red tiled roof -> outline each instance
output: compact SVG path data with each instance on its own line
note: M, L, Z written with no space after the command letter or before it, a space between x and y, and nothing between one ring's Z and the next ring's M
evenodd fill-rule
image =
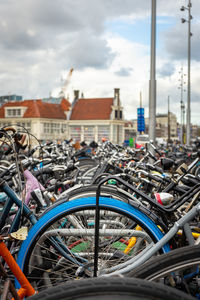
M68 111L71 105L69 101L67 99L63 98L60 104L62 109L65 111Z
M131 121L125 121L124 127L133 127L133 122Z
M81 98L76 102L73 108L70 120L109 120L112 109L114 98L99 98L89 99Z
M3 105L0 109L0 118L5 118L5 107L27 107L27 109L24 114L23 118L40 118L61 119L66 119L66 115L65 115L64 111L67 111L70 105L70 104L67 99L63 99L61 103L62 104L54 104L50 103L42 102L42 100L27 100L15 102L9 102Z

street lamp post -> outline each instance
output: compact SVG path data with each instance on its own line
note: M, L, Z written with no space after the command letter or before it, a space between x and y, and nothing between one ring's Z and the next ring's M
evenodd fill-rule
M185 106L184 102L182 106L183 116L183 143L185 143Z
M183 145L184 141L184 112L185 108L183 98L183 92L187 91L184 88L184 84L186 84L186 82L184 80L184 76L185 76L187 75L183 73L183 67L181 67L181 71L179 72L180 76L179 82L180 80L180 86L179 84L178 89L180 89L181 93L181 98L180 102L181 108L181 134L180 139L181 137L181 142Z
M190 145L191 137L191 110L190 106L191 102L190 96L191 98L191 91L190 74L190 70L191 52L191 35L192 37L191 28L191 18L192 20L191 9L192 5L191 0L188 0L188 4L187 7L183 6L179 9L182 11L188 10L188 20L187 20L184 18L181 19L182 23L188 22L188 75L187 100L187 117L186 136L186 141L187 145Z
M151 29L151 58L150 71L149 92L149 138L155 142L156 134L156 0L152 0Z
M171 132L170 123L170 96L168 96L168 140L167 144L171 143L170 142L170 130Z

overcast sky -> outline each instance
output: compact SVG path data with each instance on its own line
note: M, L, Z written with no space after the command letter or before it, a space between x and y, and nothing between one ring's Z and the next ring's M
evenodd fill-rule
M58 95L70 69L75 68L67 91L71 102L73 98L73 90L79 90L86 97L112 97L114 88L119 88L126 119L136 118L136 109L139 105L140 90L142 92L143 104L145 108L145 115L148 116L148 105L150 57L151 0L31 0L0 0L0 95L13 94L22 95L24 99L34 99ZM179 84L181 65L185 74L185 79L187 83L187 23L181 24L181 18L187 18L187 11L180 12L181 5L187 6L188 0L157 0L157 56L156 60L157 96L157 113L167 113L167 99L170 95L170 110L177 114L178 119L180 119L180 92L178 88ZM200 98L200 52L199 48L200 0L192 0L192 31L191 46L192 50L191 71L191 118L193 123L200 124L199 110ZM187 90L183 96L186 104Z

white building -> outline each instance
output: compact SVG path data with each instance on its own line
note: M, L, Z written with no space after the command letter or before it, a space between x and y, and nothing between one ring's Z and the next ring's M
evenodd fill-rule
M10 126L22 126L26 128L33 135L39 140L53 140L66 139L67 131L67 115L69 110L70 104L67 99L62 99L61 104L54 104L42 102L42 100L27 100L16 102L9 102L3 105L0 109L0 127ZM35 139L31 136L31 142L36 143Z
M120 100L119 89L114 89L114 96L109 98L79 98L79 91L75 91L75 97L72 104L67 100L63 98L59 103L49 103L48 101L36 100L26 100L18 102L9 102L3 105L0 109L0 127L18 125L24 126L28 130L39 140L63 140L72 138L76 141L82 141L89 142L94 141L99 142L103 137L115 143L123 144L124 138L124 131L123 108Z
M124 140L124 131L123 108L121 105L120 97L119 93L119 89L114 89L114 97L108 98L79 98L79 91L75 91L75 98L71 108L71 112L69 116L68 127L69 133L68 131L69 137L75 140L89 142L93 141L99 142L103 138L105 138L113 142L113 143L122 144Z

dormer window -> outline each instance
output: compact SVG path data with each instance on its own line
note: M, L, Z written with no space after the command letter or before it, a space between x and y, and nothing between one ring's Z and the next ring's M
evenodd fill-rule
M25 110L26 112L26 107L6 107L5 110L5 117L10 118L16 118L23 117Z
M20 117L21 115L21 110L19 109L7 109L7 116L10 117Z

